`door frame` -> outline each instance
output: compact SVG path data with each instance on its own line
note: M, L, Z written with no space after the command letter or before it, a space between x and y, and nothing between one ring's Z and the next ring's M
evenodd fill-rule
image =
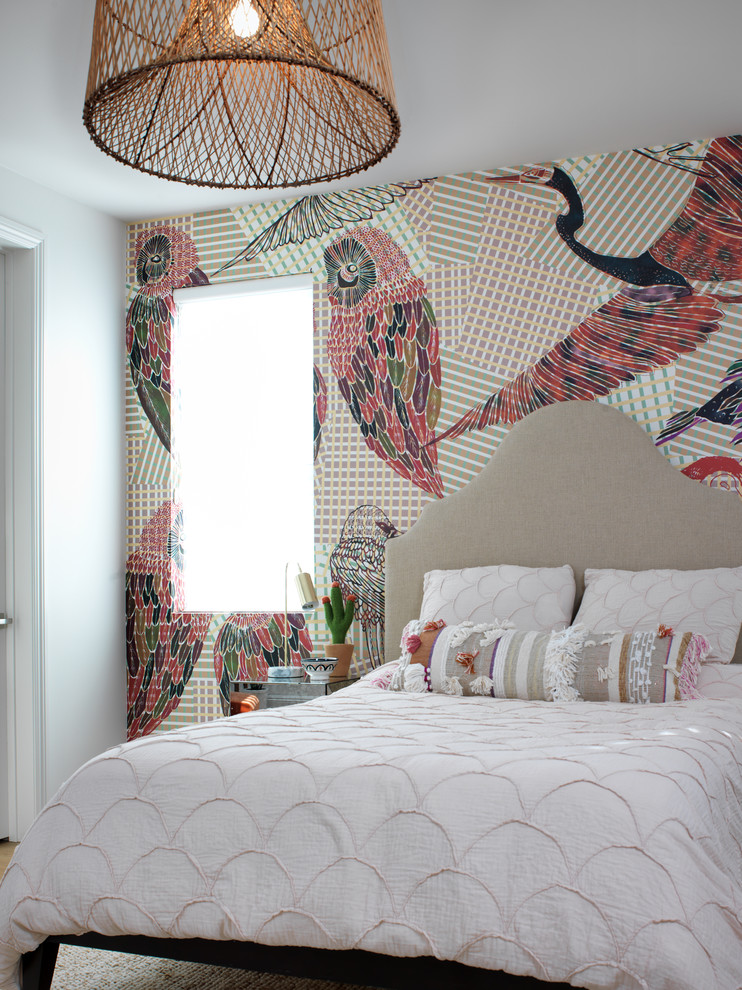
M7 631L9 767L9 812L11 841L20 839L46 800L46 728L43 528L43 343L45 287L44 278L44 233L0 216L0 243L6 255L6 340L5 385L6 422L5 441L6 527L7 548L6 561L7 611L14 621Z

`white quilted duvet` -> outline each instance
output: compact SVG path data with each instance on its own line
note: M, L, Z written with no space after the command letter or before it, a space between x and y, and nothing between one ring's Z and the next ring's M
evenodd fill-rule
M24 838L0 887L0 988L17 988L18 954L32 949L49 933L85 932L255 940L268 944L367 949L397 955L425 954L583 987L658 990L738 990L742 984L742 700L688 702L653 706L554 704L390 693L360 684L330 697L296 707L253 713L123 745L88 763L63 786Z

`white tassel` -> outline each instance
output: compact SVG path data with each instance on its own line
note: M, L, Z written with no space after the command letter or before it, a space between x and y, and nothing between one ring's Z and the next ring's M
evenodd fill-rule
M514 628L514 624L509 620L503 620L495 616L490 622L479 623L472 626L472 632L485 632L491 629L507 629Z
M508 631L515 628L514 623L508 620L501 621L499 619L496 624L492 624L485 628L484 633L480 641L481 648L484 648L495 643L498 640Z
M393 691L401 691L404 689L405 669L401 664L393 674L390 683L389 689Z
M492 679L486 676L482 675L473 680L470 685L470 689L473 694L483 695L488 695L491 693L494 683Z
M596 667L599 684L610 679L615 679L616 675L616 671L608 666L604 667Z
M579 658L587 632L582 623L552 634L547 646L544 664L544 677L547 696L553 701L568 702L581 700L580 696L573 684Z
M468 639L472 635L473 629L471 622L466 622L454 627L450 627L451 631L448 640L448 648L452 650Z
M427 686L425 682L425 666L419 663L415 663L407 667L404 673L404 691L412 693L423 693L427 690Z
M483 623L471 624L471 632L481 632L486 630L490 628L492 624L490 623ZM499 623L499 619L494 619L495 624Z
M459 696L463 696L463 689L459 678L455 677L443 677L443 683L444 693L450 695Z

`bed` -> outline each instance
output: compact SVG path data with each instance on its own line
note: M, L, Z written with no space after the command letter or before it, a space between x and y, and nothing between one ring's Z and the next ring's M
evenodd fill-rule
M742 710L741 647L732 640L735 664L700 663L697 699L646 705L575 700L544 701L382 688L380 674L330 696L289 708L255 712L122 745L93 760L66 782L25 836L0 887L0 990L50 987L58 945L70 943L392 988L410 985L515 988L572 985L604 990L738 990L742 983ZM387 543L386 656L395 658L425 603L427 573L505 563L523 568L572 569L579 607L587 570L738 568L742 561L742 506L737 498L685 479L624 414L595 402L571 402L546 407L516 425L481 474L461 492L427 506L411 531ZM407 650L407 665L389 666L387 682L408 670L415 657Z

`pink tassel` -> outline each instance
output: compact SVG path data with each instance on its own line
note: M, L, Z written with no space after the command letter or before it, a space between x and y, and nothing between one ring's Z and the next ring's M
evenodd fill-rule
M698 691L696 686L700 670L700 665L709 653L710 647L708 642L703 636L696 634L691 637L679 675L678 680L681 700L697 700L703 697Z
M415 634L410 634L405 641L405 647L410 654L414 654L421 646L421 638Z

